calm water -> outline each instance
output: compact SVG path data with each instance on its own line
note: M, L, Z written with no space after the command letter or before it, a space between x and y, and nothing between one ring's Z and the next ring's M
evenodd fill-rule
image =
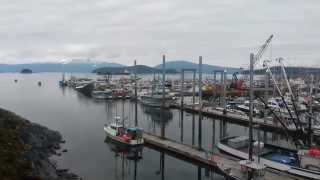
M199 179L224 179L220 176L213 173L205 173L205 168L200 168L196 165L165 154L162 158L164 161L162 169L160 162L162 152L146 147L143 150L143 158L136 162L121 156L117 156L109 144L105 143L105 135L103 129L105 123L113 121L113 116L125 114L127 125L134 125L134 104L128 100L124 101L96 101L86 97L69 88L61 88L57 85L62 74L50 73L36 74L25 75L19 74L0 74L0 106L16 113L34 122L36 122L58 131L62 134L67 143L62 147L69 150L60 157L54 157L61 168L69 168L76 173L85 179L99 180L108 179L138 179L142 180L157 179L182 179L186 180ZM201 122L202 130L201 136L199 138L199 116L186 113L181 113L177 110L169 110L164 113L165 131L166 137L188 144L201 147L208 151L214 151L214 145L223 134L228 135L245 135L249 132L247 128L232 124L224 124L224 131L220 131L222 125L221 121L204 118ZM138 123L144 130L155 134L160 135L161 125L160 110L147 108L143 106L138 105ZM268 133L267 137L275 139L275 136ZM42 81L42 87L38 86L37 81ZM14 83L14 79L18 79L18 83ZM278 139L276 142L283 142Z

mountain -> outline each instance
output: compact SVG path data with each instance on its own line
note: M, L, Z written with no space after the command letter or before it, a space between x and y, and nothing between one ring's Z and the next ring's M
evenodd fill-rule
M86 73L90 72L98 67L123 67L125 66L120 64L114 63L101 63L83 62L85 63L79 62L71 62L66 64L60 63L39 63L19 64L0 64L0 72L19 72L23 69L30 69L34 72L63 72L82 73Z
M316 67L311 67L293 66L286 66L285 69L287 76L293 77L297 76L301 76L305 75L312 74L316 76L320 75L320 68ZM282 73L282 71L281 66L274 66L270 67L271 72L275 75L278 75ZM257 69L253 72L258 75L262 75L266 73L266 69L264 68L262 69ZM249 74L249 72L250 71L246 70L241 73L245 74Z
M175 61L170 61L166 62L166 68L170 69L174 69L178 71L180 71L183 69L197 69L198 71L198 64L191 62L182 60L179 60ZM226 69L227 71L227 73L232 74L232 73L240 71L240 68L225 67L221 66L216 66L207 64L203 64L202 67L203 73L212 73L212 71L217 70L222 70ZM160 69L162 68L162 64L158 64L160 65L156 65L154 68Z
M134 73L135 67L133 66L128 66L124 67L106 67L98 68L92 71L93 73L104 74L121 74ZM136 71L137 74L151 74L155 72L156 73L160 73L163 71L160 69L154 68L144 65L137 65L136 68L137 68ZM178 72L174 69L166 69L166 72L169 73L176 73Z

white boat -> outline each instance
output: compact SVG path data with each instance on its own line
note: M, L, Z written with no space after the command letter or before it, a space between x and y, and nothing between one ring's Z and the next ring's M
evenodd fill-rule
M112 90L108 89L104 89L106 90L96 90L92 91L91 95L92 95L93 98L98 99L111 99L113 98L113 94Z
M299 151L291 150L284 148L272 145L267 144L254 142L254 151L257 152L259 148L260 162L268 168L274 169L291 174L297 176L310 179L320 179L320 156L312 156L304 150ZM248 159L248 147L249 141L248 137L244 136L239 136L233 137L226 138L220 141L217 146L220 151L227 154L231 155L240 159ZM252 159L257 160L259 157L254 155Z
M107 136L113 140L123 144L126 145L133 146L142 145L144 144L143 133L141 129L135 127L133 128L126 128L121 124L116 121L117 122L106 125L104 126L104 130Z

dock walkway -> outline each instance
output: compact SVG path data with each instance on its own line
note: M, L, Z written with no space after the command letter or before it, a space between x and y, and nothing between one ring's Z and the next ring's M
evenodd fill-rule
M246 115L239 114L227 111L225 115L222 110L212 109L214 108L208 107L204 107L201 112L203 116L215 118L232 123L248 126L249 124L249 117ZM283 128L280 123L272 122L271 120L265 121L264 119L255 117L253 119L253 124L255 125L259 125L260 128L264 130L270 131L274 131L283 132ZM199 113L199 107L197 106L194 107L190 105L184 105L183 110L189 113ZM179 105L176 104L171 106L171 108L177 109L181 109ZM320 136L320 132L314 132L314 137L319 138ZM296 132L296 130L294 129L290 129L289 127L288 131L292 133Z
M217 172L223 175L226 175L226 172L230 172L236 177L232 177L232 179L243 179L241 178L234 178L240 176L241 172L240 171L240 165L238 164L238 160L220 153L216 153L210 154L207 152L200 150L189 145L179 143L172 140L167 139L163 139L157 136L152 135L148 133L144 133L145 144L153 146L171 153L196 162L200 163L213 169ZM264 180L299 180L302 178L297 177L281 172L268 169L265 176Z

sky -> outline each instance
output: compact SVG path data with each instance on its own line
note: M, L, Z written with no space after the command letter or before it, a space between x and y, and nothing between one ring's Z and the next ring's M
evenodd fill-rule
M275 34L272 42L262 59L272 59L283 56L287 65L320 66L320 0L199 0L162 0L158 1L150 0L30 0L26 1L16 0L0 0L0 63L59 62L63 59L88 58L100 61L116 62L127 65L133 64L133 60L137 58L138 64L154 65L162 63L162 54L166 54L167 60L185 60L197 62L199 55L203 56L203 63L217 65L240 67L249 66L249 54L257 52L259 48L270 35Z

